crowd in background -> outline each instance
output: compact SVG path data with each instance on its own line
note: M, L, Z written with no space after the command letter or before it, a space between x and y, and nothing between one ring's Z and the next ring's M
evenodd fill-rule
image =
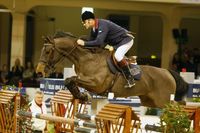
M2 68L0 70L0 85L13 85L17 86L19 81L23 83L23 86L35 87L39 87L38 74L36 74L34 66L31 61L26 62L26 63L25 67L21 65L21 63L19 59L17 58L15 61L15 63L11 70L9 70L8 66L5 64L3 64ZM49 78L63 78L63 72L61 71L56 71L50 75Z
M187 48L185 48L179 53L175 53L173 57L172 64L172 69L178 72L194 72L195 74L195 78L200 78L200 49L198 48L191 49Z

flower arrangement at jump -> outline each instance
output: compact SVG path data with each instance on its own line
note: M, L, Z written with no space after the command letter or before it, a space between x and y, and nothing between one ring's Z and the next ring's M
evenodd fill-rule
M160 117L160 124L162 128L164 133L193 133L190 128L191 122L191 120L190 120L187 112L185 112L183 106L180 105L176 103L171 103L165 106L167 107L164 108L162 113Z

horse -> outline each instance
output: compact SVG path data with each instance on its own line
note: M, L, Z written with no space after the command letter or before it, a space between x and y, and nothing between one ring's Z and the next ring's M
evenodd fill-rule
M121 73L115 74L111 72L108 66L106 59L110 56L110 52L102 48L88 48L78 45L76 41L78 38L68 33L63 32L54 36L49 37L49 36L45 38L44 45L42 49L41 54L36 70L37 73L40 72L44 75L53 70L58 63L62 60L66 58L70 60L74 65L77 76L73 76L69 78L65 79L65 85L69 90L75 98L86 100L87 96L81 93L78 88L79 87L83 88L90 92L100 95L104 95L109 92L113 92L115 97L123 97L138 96L143 106L151 107L164 108L166 104L170 102L170 98L171 94L175 94L174 99L176 101L181 101L187 92L188 88L188 84L183 80L179 74L171 70L166 69L147 65L140 65L142 73L141 79L136 81L136 85L130 88L125 87L126 82L127 82Z

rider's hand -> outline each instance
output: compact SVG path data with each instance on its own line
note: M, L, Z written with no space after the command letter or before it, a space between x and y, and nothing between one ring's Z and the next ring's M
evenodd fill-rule
M110 50L108 51L113 51L114 49L112 46L108 45L106 45L105 48L106 49Z
M77 41L78 46L79 45L84 46L85 44L85 42L83 40L79 39Z
M109 52L110 50L111 52L114 50L113 46L110 46L109 48Z

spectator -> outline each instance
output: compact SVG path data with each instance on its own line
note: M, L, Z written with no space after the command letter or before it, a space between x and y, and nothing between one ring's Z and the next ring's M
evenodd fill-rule
M47 114L47 111L45 103L44 104L43 99L44 95L42 91L36 91L34 99L31 101L30 105L30 109L29 111L35 114L38 113L43 114ZM47 127L47 125L46 120L39 119L35 118L32 118L32 121L33 123L31 128L33 133L44 133L46 131Z
M11 77L11 73L8 68L6 64L5 63L2 67L2 69L0 73L0 83L4 85L9 84L10 79Z
M23 79L32 79L34 75L34 68L32 62L28 61L30 62L27 62L25 69L23 73Z
M181 68L180 64L181 66L181 61L180 61L178 53L175 53L172 60L172 69L177 72L180 72L181 70L181 69L180 66Z
M18 57L15 61L15 63L13 67L12 68L12 79L13 85L14 83L17 87L19 81L22 80L22 76L24 69L22 65L21 67L21 63Z
M193 51L193 60L195 67L195 75L196 77L200 76L200 52L199 48L194 48Z
M190 50L189 49L185 49L183 52L181 65L181 69L185 68L187 72L195 72L195 68L192 58L192 54Z
M174 54L172 62L172 69L178 72L181 72L183 69L187 71L188 72L195 72L195 65L193 60L193 56L191 50L187 48L185 48L181 53L181 55L179 55L180 53L179 54L177 53Z

